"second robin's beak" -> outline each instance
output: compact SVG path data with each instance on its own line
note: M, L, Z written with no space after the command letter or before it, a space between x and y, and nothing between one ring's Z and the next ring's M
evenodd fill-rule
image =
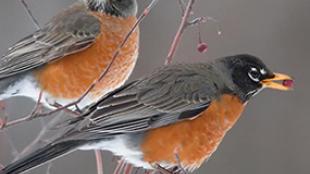
M271 78L265 79L261 81L261 85L262 83L263 87L268 88L280 90L285 91L292 90L293 88L293 80L290 76L283 74L278 73L274 73L274 76Z

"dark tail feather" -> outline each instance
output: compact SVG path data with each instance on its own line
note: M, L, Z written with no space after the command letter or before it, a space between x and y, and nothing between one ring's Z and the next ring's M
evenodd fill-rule
M0 170L0 174L18 174L26 171L39 166L45 163L72 151L76 149L78 147L83 144L81 141L70 141L66 142L63 142L55 144L50 144L20 159L5 167L4 169Z

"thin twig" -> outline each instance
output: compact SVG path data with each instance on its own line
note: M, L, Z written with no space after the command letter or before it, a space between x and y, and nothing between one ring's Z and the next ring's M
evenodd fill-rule
M181 12L182 16L183 15L186 7L184 1L185 0L178 0L179 5L181 9L182 14Z
M53 166L53 163L51 162L49 162L47 166L47 169L46 174L51 174L51 170Z
M12 154L14 158L18 156L19 154L18 150L17 149L9 135L8 136L7 132L3 132L3 133L9 144L12 150Z
M124 174L132 174L133 170L133 166L131 164L127 163L126 162L124 169Z
M41 127L43 128L41 130L35 139L21 151L19 155L15 160L19 158L28 152L37 144L41 141L43 137L46 133L49 130L56 124L57 124L61 117L61 114L58 115L54 117L53 118L53 119L49 121L47 125Z
M37 30L40 30L41 28L38 21L37 20L32 13L32 12L29 7L27 3L26 4L25 0L20 0L24 8L27 13L27 14L30 18L32 20L32 24L33 23Z
M193 5L195 1L196 0L189 0L187 4L186 8L182 17L182 20L178 30L171 45L168 55L166 59L165 65L171 64L171 63L176 52L178 46L180 42L182 36L185 30L189 23L188 19L191 13Z
M124 160L120 160L116 166L115 170L114 170L113 174L121 174L121 173L123 170L125 163L125 161Z
M103 174L104 173L103 170L103 160L102 155L100 150L96 150L94 151L95 153L96 160L97 170L97 174Z
M3 125L0 126L0 129L6 128L17 124L25 121L31 120L39 113L38 110L39 110L41 106L42 92L43 91L40 91L39 96L36 103L34 108L31 113L27 116L26 117L22 117L22 118L7 122L4 122Z

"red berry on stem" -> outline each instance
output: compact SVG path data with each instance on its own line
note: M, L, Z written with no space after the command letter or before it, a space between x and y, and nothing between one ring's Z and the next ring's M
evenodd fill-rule
M199 43L197 49L200 53L204 53L208 51L208 47L207 43Z

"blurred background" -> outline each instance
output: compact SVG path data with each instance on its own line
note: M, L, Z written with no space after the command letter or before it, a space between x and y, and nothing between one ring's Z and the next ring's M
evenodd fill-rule
M309 93L310 87L310 54L310 4L309 0L196 0L194 11L196 16L209 16L217 19L220 23L208 22L201 26L203 40L208 43L209 48L207 54L198 53L196 48L198 40L197 28L189 28L186 32L176 56L173 62L200 62L219 57L241 53L249 53L261 57L266 64L273 70L277 72L284 72L293 76L296 81L295 91L289 92L282 92L267 90L256 96L248 105L245 112L239 121L229 133L209 161L200 168L196 173L237 174L263 174L267 173L278 174L310 174L310 107L309 103L310 97ZM170 45L180 21L180 10L176 0L165 1L161 0L151 13L141 25L141 46L139 60L131 79L137 78L157 67L163 65ZM19 0L0 0L0 54L4 54L8 47L23 37L33 32L35 28L26 14ZM13 159L10 141L20 150L28 144L37 134L40 130L40 121L34 121L10 129L5 133L0 131L0 163L6 164ZM93 152L77 152L55 161L51 169L51 173L65 173L86 174L96 173L95 160ZM50 18L64 8L71 4L75 0L27 0L31 10L42 26ZM10 118L17 118L31 111L33 103L27 99L21 98L16 98L7 101L7 108ZM106 153L104 166L107 174L111 173L110 166L112 159L111 154ZM34 174L46 173L46 165L30 172ZM150 1L139 0L140 10ZM217 34L219 27L222 32L221 37Z

